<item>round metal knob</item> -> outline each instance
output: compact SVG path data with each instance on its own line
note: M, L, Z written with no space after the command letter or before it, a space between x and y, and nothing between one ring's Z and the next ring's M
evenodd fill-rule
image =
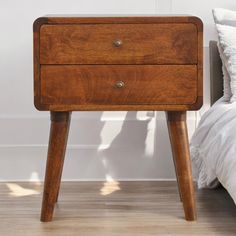
M125 85L123 81L118 81L115 83L115 87L120 88L124 87L124 85Z
M117 39L113 41L113 45L116 47L120 47L122 45L122 41L119 39Z

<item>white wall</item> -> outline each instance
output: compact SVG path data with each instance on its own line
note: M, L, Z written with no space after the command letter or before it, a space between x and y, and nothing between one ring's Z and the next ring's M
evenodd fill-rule
M210 0L206 1L174 0L69 0L20 0L0 0L0 25L1 29L0 46L0 180L31 180L42 179L45 165L49 127L49 114L45 112L37 112L33 105L32 41L32 22L39 16L50 13L98 13L121 14L148 14L169 13L195 14L203 19L205 26L205 104L201 112L207 109L209 105L208 54L208 40L216 38L210 10L215 7L224 7L236 10L235 0ZM63 178L68 179L140 179L170 179L175 178L164 113L160 112L156 113L152 112L76 112L73 116ZM191 113L188 120L190 136L194 130L196 113Z

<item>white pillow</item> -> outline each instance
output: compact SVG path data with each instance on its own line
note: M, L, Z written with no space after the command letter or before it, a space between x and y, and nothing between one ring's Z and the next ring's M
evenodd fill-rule
M228 25L232 26L236 26L236 11L229 10L220 8L216 8L212 10L215 23L218 24Z
M233 74L230 73L232 73L231 62L228 62L230 56L228 52L226 56L225 49L226 49L224 45L224 48L221 42L227 40L225 41L229 41L223 35L223 27L228 26L236 26L236 12L234 11L229 10L225 9L217 8L213 10L213 14L214 20L216 24L218 32L218 34L220 29L221 33L221 41L219 37L219 40L218 47L220 55L222 62L222 68L224 79L224 96L225 100L233 102L236 98L236 92L235 81L232 80ZM227 42L226 45L227 43L229 47L229 45Z
M216 25L219 37L219 42L222 48L223 52L223 56L226 60L224 61L226 69L229 74L230 78L230 84L232 95L231 99L229 100L232 102L236 101L236 27L217 24Z

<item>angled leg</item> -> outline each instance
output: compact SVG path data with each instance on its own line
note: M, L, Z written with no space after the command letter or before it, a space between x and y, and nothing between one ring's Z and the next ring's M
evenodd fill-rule
M59 183L57 191L55 203L59 202L58 201L59 194L60 190L60 183ZM62 173L63 169L62 168L61 173L59 178L61 179L62 175Z
M55 202L56 202L60 186L61 177L63 166L66 147L70 123L71 112L51 112L51 125L49 141L47 161L44 188L42 207L41 214L41 222L47 222L52 220Z
M196 220L196 210L194 190L192 178L192 173L190 157L189 148L186 120L186 111L172 111L167 113L167 121L172 150L176 171L177 178L179 186L179 190L180 194L183 204L185 215L186 220L191 221Z

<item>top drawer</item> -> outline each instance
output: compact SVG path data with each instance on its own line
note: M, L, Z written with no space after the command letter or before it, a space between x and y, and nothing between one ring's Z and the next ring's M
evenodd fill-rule
M167 23L163 24L82 24L42 25L40 29L40 64L197 64L198 45L197 38L197 26L191 23Z

